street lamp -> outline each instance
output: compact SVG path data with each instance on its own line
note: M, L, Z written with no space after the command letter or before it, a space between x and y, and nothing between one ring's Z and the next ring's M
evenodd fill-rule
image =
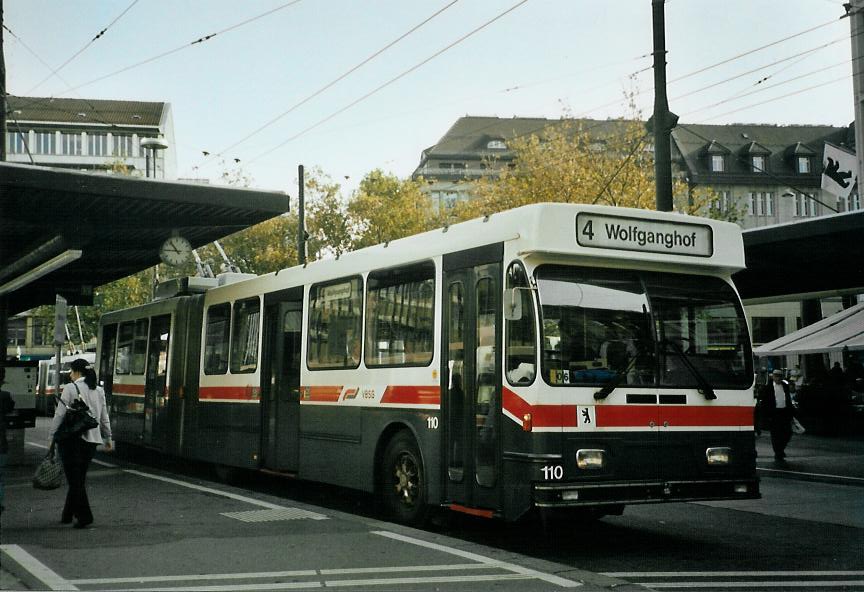
M168 148L167 142L159 138L144 138L140 143L141 148L145 149L145 165L146 177L150 178L150 167L151 153L152 151L153 163L153 176L156 177L156 151L166 149ZM164 169L163 171L163 178L164 176Z

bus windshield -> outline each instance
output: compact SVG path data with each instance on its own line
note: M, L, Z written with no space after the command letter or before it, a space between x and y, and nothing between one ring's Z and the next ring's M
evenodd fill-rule
M752 356L744 315L735 291L721 278L628 270L617 270L544 264L536 272L542 315L543 345L543 377L551 385L601 386L611 384L623 386L699 388L706 384L713 388L748 388L752 382Z

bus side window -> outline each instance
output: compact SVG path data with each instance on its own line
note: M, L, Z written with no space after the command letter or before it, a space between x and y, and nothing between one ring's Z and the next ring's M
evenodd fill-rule
M507 274L507 289L516 289L517 297L521 299L522 316L514 320L508 320L506 324L506 362L505 373L510 384L517 385L525 385L533 383L536 372L536 330L535 311L531 289L524 269L520 263L515 262L510 265Z
M206 321L204 364L204 373L209 375L216 374L225 374L228 369L228 362L231 309L229 302L208 307Z

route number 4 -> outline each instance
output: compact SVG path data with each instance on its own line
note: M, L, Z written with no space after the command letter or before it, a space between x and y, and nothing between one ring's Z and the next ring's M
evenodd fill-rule
M594 236L593 225L593 220L588 220L584 225L581 232L584 236L588 237L589 240L593 240Z

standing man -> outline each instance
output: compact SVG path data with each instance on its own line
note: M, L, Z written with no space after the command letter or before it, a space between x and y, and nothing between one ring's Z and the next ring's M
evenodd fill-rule
M5 368L0 368L0 515L3 511L4 491L4 473L7 460L8 448L8 444L6 432L6 415L10 413L13 409L15 404L9 392L1 389L5 379Z
M764 387L761 403L763 414L771 433L771 439L776 461L783 463L786 455L784 451L791 438L792 432L791 424L794 413L788 382L783 379L783 371L779 369L774 369L771 375L773 380Z

